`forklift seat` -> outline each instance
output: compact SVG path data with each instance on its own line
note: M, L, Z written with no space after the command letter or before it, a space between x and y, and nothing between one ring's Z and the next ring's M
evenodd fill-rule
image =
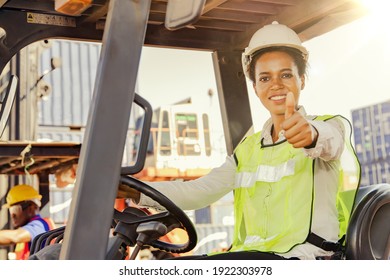
M351 217L347 231L346 240L345 256L347 260L389 260L390 256L390 184L378 184L359 188Z

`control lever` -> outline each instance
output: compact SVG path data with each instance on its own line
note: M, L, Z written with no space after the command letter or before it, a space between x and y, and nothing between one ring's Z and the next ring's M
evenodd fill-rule
M167 228L163 223L155 221L150 221L152 222L146 222L141 224L137 227L136 231L138 235L136 242L136 247L135 245L134 250L131 255L130 260L134 260L139 252L143 245L148 243L151 241L155 240L164 235L168 232Z

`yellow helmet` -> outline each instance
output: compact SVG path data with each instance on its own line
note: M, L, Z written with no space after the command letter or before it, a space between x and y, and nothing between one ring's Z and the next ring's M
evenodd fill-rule
M33 187L29 185L21 184L22 185L17 185L12 188L11 188L6 197L6 199L7 203L2 207L8 208L13 205L19 202L26 201L32 201L40 207L41 205L40 201L42 197Z

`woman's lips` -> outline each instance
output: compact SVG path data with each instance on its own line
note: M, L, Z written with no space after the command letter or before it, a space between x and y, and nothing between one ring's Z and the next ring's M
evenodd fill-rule
M273 101L279 101L284 100L286 99L286 95L284 94L282 95L275 95L270 97L269 99Z

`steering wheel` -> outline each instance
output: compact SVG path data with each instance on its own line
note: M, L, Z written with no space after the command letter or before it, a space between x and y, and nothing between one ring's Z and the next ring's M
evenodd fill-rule
M149 197L166 209L166 211L154 214L148 216L144 215L133 215L128 213L115 210L114 217L115 220L131 225L138 225L142 223L155 221L163 224L167 227L169 231L175 228L181 228L185 230L188 236L188 242L181 244L175 244L159 240L151 241L149 245L153 246L153 247L167 252L176 253L182 253L190 251L196 246L197 240L197 234L194 225L187 215L169 199L164 195L155 189L143 182L133 177L122 175L120 181L122 187L134 189Z
M114 226L121 224L125 224L123 228L129 231L126 233L134 234L139 225L150 222L162 223L166 228L168 232L176 228L181 228L185 230L188 236L188 242L181 244L177 244L156 240L159 236L151 236L156 238L151 238L150 241L144 243L161 250L172 253L182 253L190 251L196 246L197 240L197 234L194 225L185 213L170 200L158 191L145 183L133 177L123 175L120 180L121 186L138 191L149 197L166 209L166 211L150 215L140 209L134 207L130 207L120 212L114 208ZM59 259L59 256L62 243L49 245L37 244L38 248L43 248L38 251L33 253L29 259ZM107 256L117 259L116 251L121 248L122 238L114 239L119 242L111 245ZM53 230L43 234L51 236L56 230ZM128 244L134 244L133 240L127 240ZM62 227L61 230L64 231L66 227ZM43 241L49 239L44 237ZM120 254L119 258L123 257Z

